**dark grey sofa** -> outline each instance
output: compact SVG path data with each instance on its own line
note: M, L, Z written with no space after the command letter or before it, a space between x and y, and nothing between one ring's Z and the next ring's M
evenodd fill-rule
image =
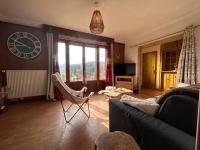
M133 136L136 140L140 146L142 150L194 150L195 144L195 137L197 117L197 109L199 92L197 89L187 88L177 88L170 91L165 94L160 98L159 102L161 106L155 116L151 116L141 111L120 102L119 99L111 99L109 102L109 113L110 131L123 131Z

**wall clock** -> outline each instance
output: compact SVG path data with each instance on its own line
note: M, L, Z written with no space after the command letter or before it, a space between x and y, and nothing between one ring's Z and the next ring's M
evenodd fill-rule
M14 55L22 59L32 59L38 56L41 52L41 43L37 37L30 33L26 32L15 32L8 37L7 44L9 51Z

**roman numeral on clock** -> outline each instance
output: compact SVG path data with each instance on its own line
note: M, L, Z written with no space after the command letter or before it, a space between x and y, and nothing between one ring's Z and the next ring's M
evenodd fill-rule
M8 46L10 47L14 47L14 43L9 43Z

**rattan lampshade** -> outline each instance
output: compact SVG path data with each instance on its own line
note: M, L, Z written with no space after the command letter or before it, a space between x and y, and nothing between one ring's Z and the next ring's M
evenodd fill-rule
M103 20L101 14L99 10L95 10L92 17L90 25L90 31L95 34L101 34L104 30L104 25Z

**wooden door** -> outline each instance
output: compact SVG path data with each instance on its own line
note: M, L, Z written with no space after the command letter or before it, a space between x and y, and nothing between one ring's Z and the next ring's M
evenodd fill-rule
M142 67L142 88L151 89L155 89L156 87L156 72L157 56L157 52L148 52L150 53L145 53L143 54Z

